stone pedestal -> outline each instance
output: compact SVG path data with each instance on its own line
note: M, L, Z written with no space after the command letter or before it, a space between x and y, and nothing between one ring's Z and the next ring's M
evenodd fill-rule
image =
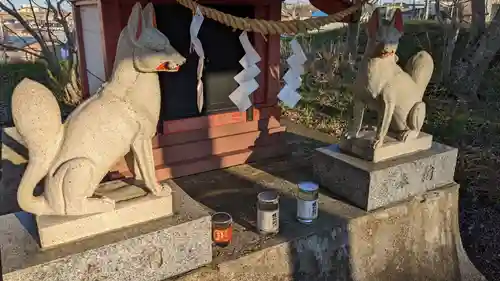
M157 197L147 193L137 186L128 184L121 181L113 181L102 184L101 188L110 190L101 193L116 201L116 206L115 211L81 216L37 216L36 219L41 248L48 248L82 239L88 237L107 232L169 216L173 214L172 195L161 197Z
M362 159L368 160L372 162L380 162L385 160L392 159L406 155L429 149L432 145L432 135L422 132L421 132L416 139L410 139L405 142L398 141L394 136L389 135L385 137L383 145L379 148L373 149L372 142L376 135L376 131L361 131L359 137L355 139L344 140L340 144L341 151L354 155Z
M401 157L376 163L345 154L341 152L338 145L333 145L316 150L313 161L314 176L321 186L328 189L334 194L354 205L368 211L397 202L453 182L457 156L457 149L434 142L430 149Z
M0 216L0 246L3 281L25 281L29 280L46 281L114 280L159 281L194 269L212 262L211 223L209 214L204 208L186 194L173 181L167 182L173 188L174 215L86 238L42 251L38 243L37 230L34 216L22 212ZM142 213L158 211L142 209Z

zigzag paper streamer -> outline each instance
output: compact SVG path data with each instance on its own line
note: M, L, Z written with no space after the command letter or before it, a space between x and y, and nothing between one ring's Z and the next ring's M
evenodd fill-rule
M203 48L200 39L197 37L200 29L203 22L204 18L198 6L196 12L193 17L190 27L191 47L196 52L199 57L197 72L197 104L199 112L201 112L203 108L204 102L204 95L202 78L204 66L204 61L205 57Z
M239 87L229 95L229 97L233 103L237 106L240 112L245 111L253 105L249 95L259 88L259 84L254 78L259 75L260 71L259 67L256 65L261 59L257 52L253 47L249 39L246 31L243 31L239 37L240 42L245 52L245 54L239 62L243 67L244 69L234 77L235 81L239 84Z
M285 85L281 91L279 92L278 97L285 105L291 108L294 108L298 102L301 98L301 97L297 90L300 86L302 81L301 76L304 72L303 64L305 63L307 59L299 43L294 39L291 42L292 55L287 59L287 62L290 67L283 77Z

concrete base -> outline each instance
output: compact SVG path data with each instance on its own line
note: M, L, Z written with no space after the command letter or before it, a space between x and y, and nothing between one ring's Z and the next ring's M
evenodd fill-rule
M343 140L340 144L341 151L361 158L373 162L379 162L407 155L429 149L432 145L432 135L421 132L417 138L408 140L405 142L400 141L395 138L390 136L386 136L383 144L380 148L372 149L372 142L375 137L376 133L375 131L362 131L360 137L355 139Z
M175 215L126 228L94 236L90 238L42 251L38 244L34 217L26 213L11 214L0 217L0 244L2 273L4 281L20 281L35 280L39 281L118 280L150 281L161 280L195 269L211 262L212 258L211 225L210 217L204 208L190 198L175 183L168 181L173 190Z
M319 200L319 217L312 225L304 225L296 221L296 183L312 177L312 161L298 156L266 164L244 165L178 179L176 183L194 199L217 211L226 211L232 214L235 224L233 244L225 248L214 247L212 267L205 267L168 280L189 281L217 281L222 280L247 281L267 281L271 280L310 281L402 281L486 281L470 262L462 247L458 226L458 200L459 188L457 184L452 183L371 212L367 212L334 198L328 191L322 189ZM255 201L258 193L269 189L277 191L280 196L280 231L277 235L263 236L256 233L256 220Z
M217 258L211 268L202 268L169 280L184 281L217 281L222 280L247 281L266 281L270 280L291 281L329 281L334 280L357 281L399 281L403 280L422 281L487 281L470 262L462 247L458 229L458 184L450 184L439 189L397 204L368 213L326 196L320 196L320 216L313 225L306 226L295 221L293 208L288 201L281 208L281 233L273 237L258 237L250 240L253 235L252 230L237 226L235 245L225 249L215 249ZM280 194L288 197L287 187L279 187Z
M145 193L142 189L137 186L131 185L121 181L115 181L102 184L102 189L109 189L109 192L101 192L101 194L116 201L116 209L112 212L103 213L81 216L37 216L36 219L41 247L45 249L107 232L169 216L173 214L173 209L172 196L158 197Z
M314 177L322 186L328 189L334 194L362 209L370 211L411 197L453 182L457 156L457 149L438 143L433 143L432 147L428 150L377 163L351 156L341 152L338 145L334 145L317 149L313 159Z

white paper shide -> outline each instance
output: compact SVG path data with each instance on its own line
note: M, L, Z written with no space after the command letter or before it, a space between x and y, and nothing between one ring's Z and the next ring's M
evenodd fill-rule
M295 38L291 42L292 55L287 59L287 63L290 67L283 77L285 85L278 94L278 98L287 106L293 109L301 98L300 94L297 91L300 86L302 81L301 76L304 72L304 68L303 64L305 63L307 59L300 45Z
M199 112L201 112L203 108L204 102L204 97L202 77L203 73L205 56L203 48L200 39L198 38L198 34L204 19L204 18L198 6L196 12L193 16L192 21L190 26L191 48L195 51L199 58L197 70L197 104Z
M239 37L240 42L245 52L245 54L239 62L243 67L244 69L234 77L235 80L240 86L228 96L231 100L238 108L241 112L245 111L252 106L252 102L250 96L254 91L258 89L259 85L255 79L260 73L260 68L256 65L261 59L257 52L253 47L248 37L247 32L244 31Z

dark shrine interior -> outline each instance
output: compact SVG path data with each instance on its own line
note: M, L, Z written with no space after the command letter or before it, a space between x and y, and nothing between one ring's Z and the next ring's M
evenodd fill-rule
M190 50L190 35L189 30L193 14L190 10L178 4L155 4L157 28L168 37L173 47L177 49L187 60L177 73L160 73L159 76L162 93L162 105L160 121L175 120L237 110L237 108L228 97L238 86L233 77L243 69L239 62L245 53L239 41L240 31L231 28L207 18L203 22L198 37L201 41L205 54L205 67L203 75L204 93L204 107L202 113L198 111L196 94L198 57L195 52ZM254 18L254 7L241 5L205 5L226 13L241 17ZM253 43L252 32L248 35Z

